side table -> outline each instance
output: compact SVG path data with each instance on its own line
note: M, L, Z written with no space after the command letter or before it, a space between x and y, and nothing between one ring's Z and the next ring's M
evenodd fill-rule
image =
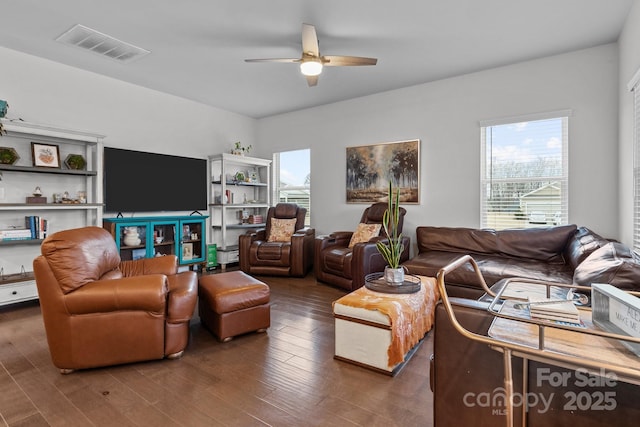
M549 297L560 288L575 288L575 286L558 284L524 279L509 279L497 295L487 287L476 263L470 256L465 255L441 269L437 277L437 283L445 309L455 329L467 338L488 345L492 348L503 353L504 369L504 386L506 398L506 425L510 427L514 425L514 399L512 363L512 357L523 358L525 373L528 359L570 369L585 369L589 372L601 375L603 371L614 373L620 381L636 384L640 384L640 359L621 344L620 340L640 343L640 339L614 334L596 329L591 322L591 312L588 308L579 310L584 327L559 325L552 322L532 319L513 306L516 302L522 302L524 296L533 293ZM445 283L445 275L466 263L471 263L481 284L487 293L493 297L488 311L496 317L487 335L481 335L468 331L458 322L446 292ZM523 393L527 393L526 372L523 378ZM526 426L526 418L521 424Z

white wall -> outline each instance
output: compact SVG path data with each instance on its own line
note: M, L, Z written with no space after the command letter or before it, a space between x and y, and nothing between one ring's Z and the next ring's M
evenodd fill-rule
M570 187L569 222L590 227L604 236L618 238L617 147L617 89L618 57L616 43L513 65L263 119L258 122L259 144L276 152L311 147L312 223L318 235L337 230L353 230L365 205L345 203L345 147L417 138L421 139L421 186L420 205L406 205L405 231L409 232L415 245L415 227L421 225L479 227L479 205L480 143L479 120L498 118L565 109L573 110L569 128ZM321 85L309 90L321 90Z
M10 102L9 117L106 134L105 145L197 157L228 150L236 139L256 147L255 155L266 158L276 151L311 148L313 225L319 234L341 229L353 230L365 205L345 203L345 147L416 138L421 139L421 203L407 206L406 230L413 236L417 225L479 226L479 120L565 109L573 109L570 125L570 222L588 226L608 237L619 238L617 177L618 157L618 44L613 44L550 57L263 119L258 121L246 117L6 49L0 47L0 84L2 98Z
M92 132L106 135L105 146L203 158L232 148L233 142L239 140L255 146L255 119L205 105L43 59L0 47L0 98L9 101L8 119L21 118L27 121Z
M107 146L202 158L231 149L234 141L241 140L246 143L256 145L255 137L256 121L250 118L85 71L4 48L0 48L0 98L9 101L8 119L21 118L26 121L91 132L106 135L105 142ZM3 251L0 262L6 274L19 272L22 264L30 271L29 264L38 251L37 246L19 245L9 253ZM70 224L77 224L83 217L72 219L75 212L65 214ZM45 193L50 193L42 176L38 182ZM151 213L137 212L134 216L144 216Z
M636 72L640 69L640 2L635 0L619 39L619 54L620 60L619 75L619 194L620 240L629 245L633 243L633 136L633 94L627 90L627 85Z

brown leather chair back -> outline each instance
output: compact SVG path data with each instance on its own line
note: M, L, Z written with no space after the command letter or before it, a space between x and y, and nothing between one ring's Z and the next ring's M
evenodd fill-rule
M46 259L59 285L65 294L81 287L88 283L101 279L104 274L118 269L121 259L114 240L106 230L98 227L85 227L76 229L63 230L52 235L41 244L41 252Z
M383 222L384 213L388 207L388 202L378 202L373 204L365 209L360 220L360 223L375 224L382 224ZM406 213L406 209L400 206L400 216L398 226L398 233L402 233L404 217ZM384 230L385 229L381 228L380 235L384 235Z
M279 203L268 209L266 224L266 233L267 239L271 231L271 218L284 219L296 219L296 224L295 229L296 231L304 228L304 224L306 212L306 208L301 207L294 203Z

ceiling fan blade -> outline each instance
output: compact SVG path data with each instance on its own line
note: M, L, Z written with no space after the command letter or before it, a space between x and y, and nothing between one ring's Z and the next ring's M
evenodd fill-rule
M302 49L304 54L315 57L320 57L319 48L317 36L315 28L313 25L302 23Z
M317 85L318 83L318 77L320 76L305 76L309 87L312 87Z
M268 58L264 59L245 59L245 62L273 62L288 63L292 63L301 62L301 58Z
M377 58L358 57L352 56L348 56L329 55L321 57L325 66L354 66L377 65Z

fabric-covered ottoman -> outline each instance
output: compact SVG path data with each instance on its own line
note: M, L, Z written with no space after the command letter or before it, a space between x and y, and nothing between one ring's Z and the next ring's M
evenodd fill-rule
M422 284L420 291L412 294L392 294L373 291L363 287L333 302L333 310L335 321L335 358L366 367L391 375L396 375L412 355L425 335L433 326L435 305L439 299L439 295L434 278L419 276Z
M201 276L198 281L199 313L201 323L217 337L220 341L225 342L230 340L235 336L253 331L264 332L270 325L270 289L266 284L240 271L233 271L224 273Z

